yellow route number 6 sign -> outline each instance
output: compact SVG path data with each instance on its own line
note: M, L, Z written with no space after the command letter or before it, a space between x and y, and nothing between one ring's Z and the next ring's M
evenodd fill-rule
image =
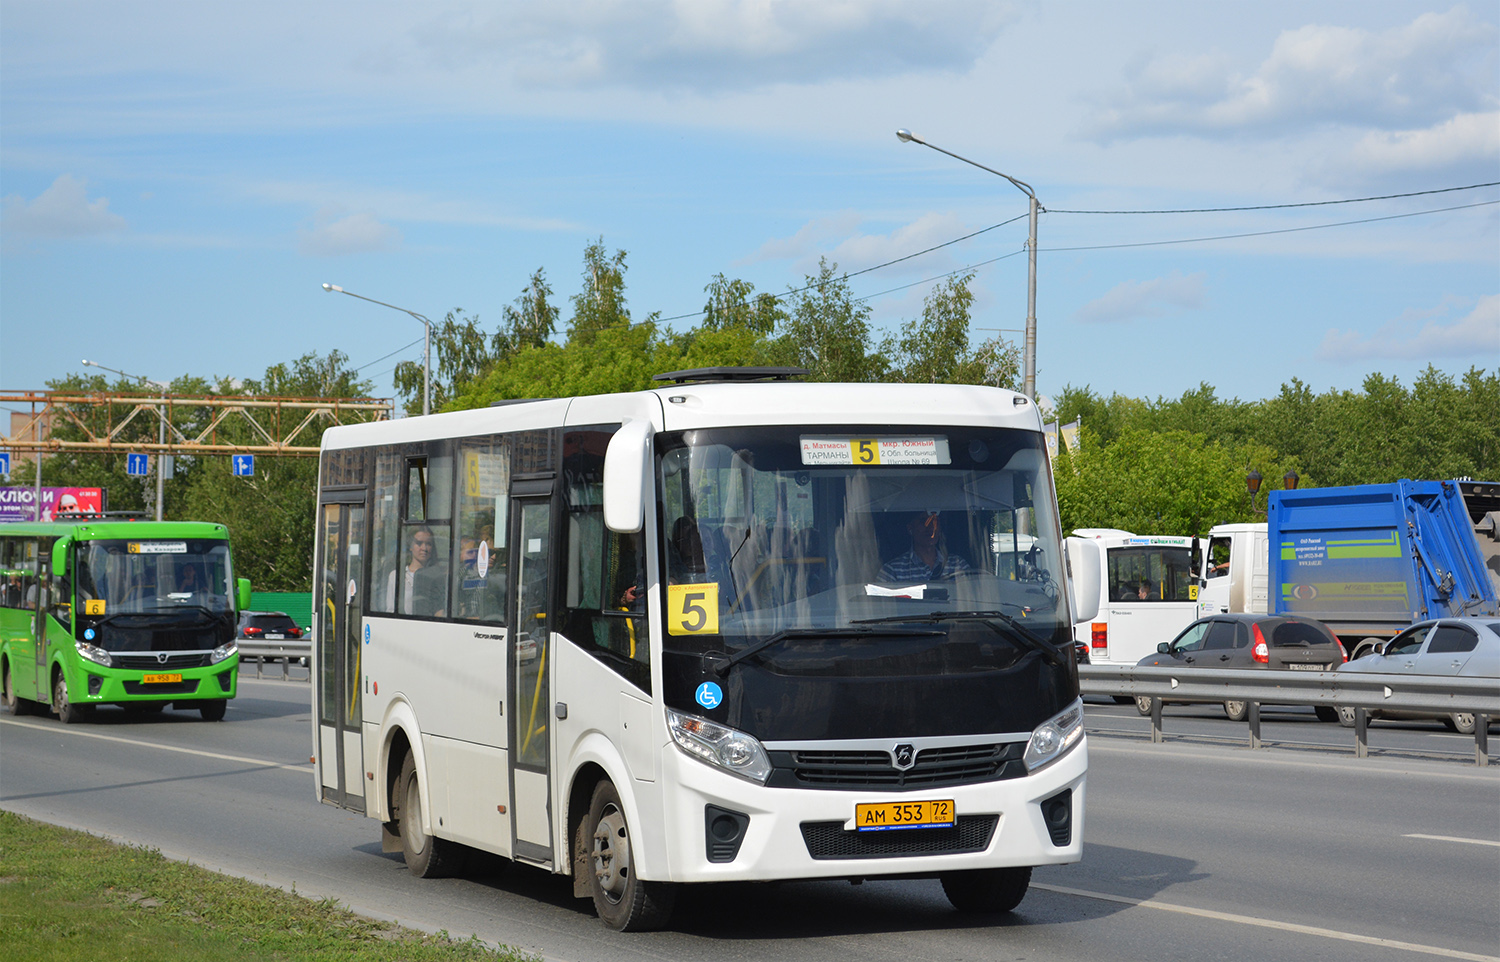
M684 635L710 633L719 633L719 585L715 582L710 583L669 585L667 590L668 630L670 635Z

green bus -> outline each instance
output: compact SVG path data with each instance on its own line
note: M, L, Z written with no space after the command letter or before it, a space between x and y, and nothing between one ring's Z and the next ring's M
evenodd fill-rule
M65 723L79 722L100 704L139 711L159 711L168 706L199 711L205 721L221 720L237 686L236 611L249 607L249 580L234 578L227 528L211 523L80 519L47 523L11 523L0 526L0 680L5 708L14 715L52 711Z

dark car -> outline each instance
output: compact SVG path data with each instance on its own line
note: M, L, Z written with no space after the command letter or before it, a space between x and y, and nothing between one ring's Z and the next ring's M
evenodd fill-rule
M1305 617L1246 614L1221 614L1199 619L1188 626L1172 641L1159 644L1157 653L1138 661L1138 667L1266 669L1320 671L1336 670L1346 660L1343 648L1336 636L1322 623ZM1248 714L1247 702L1230 700L1223 703L1226 714L1233 721L1245 720ZM1330 707L1317 707L1318 719L1326 721L1337 721L1336 711ZM1139 696L1135 700L1141 715L1150 714L1152 698Z
M303 631L289 615L283 612L270 612L244 611L240 613L236 634L237 639L256 640L270 640L301 639Z

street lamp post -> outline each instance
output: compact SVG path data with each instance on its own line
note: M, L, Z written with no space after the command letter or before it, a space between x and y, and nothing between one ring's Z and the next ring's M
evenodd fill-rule
M83 358L81 363L86 366L92 366L161 388L161 404L159 410L159 444L163 450L158 451L156 464L157 474L156 518L158 522L163 520L164 486L164 467L166 431L166 394L170 385L165 383L153 380L140 375L135 375L105 366Z
M1035 381L1036 371L1036 318L1035 313L1036 287L1037 239L1038 217L1041 207L1034 191L1028 184L1001 172L931 144L907 130L901 129L895 133L901 142L915 142L1005 179L1029 196L1029 227L1028 244L1029 256L1028 279L1028 304L1023 355L1023 393L1034 401L1036 397Z
M423 315L407 309L348 291L337 285L322 283L324 291L341 293L405 313L424 324L424 382L423 415L430 414L430 345L431 321Z

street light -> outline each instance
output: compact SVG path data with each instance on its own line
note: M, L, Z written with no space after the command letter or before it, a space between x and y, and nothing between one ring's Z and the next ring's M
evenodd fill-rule
M900 129L895 134L902 143L914 142L1006 179L1029 197L1029 237L1028 303L1023 356L1023 393L1035 402L1036 396L1035 384L1036 366L1036 319L1035 314L1036 284L1037 234L1038 217L1041 207L1034 191L1029 185L1011 176L929 143L906 129Z
M322 283L324 291L341 293L405 313L424 324L424 394L423 415L430 414L430 335L432 322L421 314L398 306L350 292L337 285Z
M169 388L169 384L153 380L140 375L135 375L105 366L83 358L81 362L84 366L93 366L132 379L161 388L162 400L159 415L159 444L164 450L166 438L166 393ZM163 520L164 484L164 458L168 457L162 449L157 456L157 481L156 518L158 522Z

